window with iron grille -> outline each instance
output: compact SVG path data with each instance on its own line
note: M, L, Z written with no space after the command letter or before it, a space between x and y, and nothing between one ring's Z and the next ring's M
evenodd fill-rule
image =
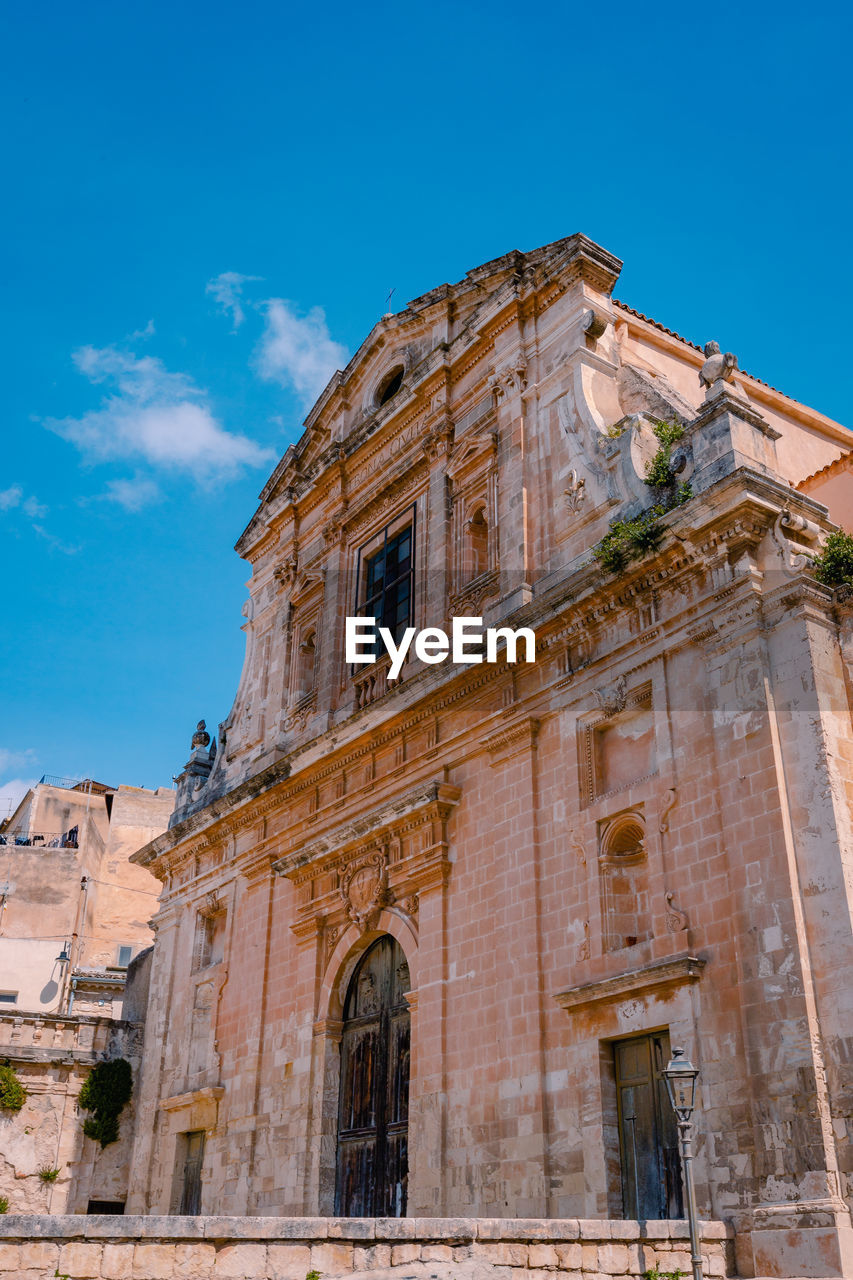
M415 529L414 506L400 517L391 522L362 549L359 556L358 616L375 618L377 626L387 627L397 642L406 628L413 622Z

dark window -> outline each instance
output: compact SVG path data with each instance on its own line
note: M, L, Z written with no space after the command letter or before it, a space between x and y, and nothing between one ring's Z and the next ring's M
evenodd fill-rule
M201 1210L201 1178L204 1155L205 1132L201 1130L188 1132L180 1136L182 1140L179 1144L178 1154L180 1182L180 1199L178 1213L184 1215L198 1215Z
M89 1200L87 1207L87 1214L98 1214L123 1215L125 1211L125 1206L124 1202L101 1200Z
M413 618L414 526L413 522L394 531L394 525L388 525L378 539L378 547L367 554L363 561L362 585L359 592L362 602L358 614L363 617L373 617L379 626L387 628L397 641Z
M394 396L400 388L402 384L404 374L404 370L402 366L398 366L389 373L379 387L376 399L377 406L382 406Z
M130 963L132 956L132 946L128 945L123 945L118 948L118 954L117 967L126 968Z

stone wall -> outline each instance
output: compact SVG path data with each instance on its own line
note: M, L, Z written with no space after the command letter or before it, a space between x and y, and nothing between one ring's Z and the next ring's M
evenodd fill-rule
M245 1218L209 1217L9 1216L0 1220L0 1276L14 1276L16 1280L40 1280L57 1275L72 1280L208 1280L303 1280L312 1269L328 1280L335 1276L403 1277L450 1277L454 1280L477 1280L492 1276L507 1280L547 1280L552 1277L640 1277L657 1265L661 1272L690 1271L686 1223L582 1220ZM702 1249L705 1276L712 1280L733 1275L730 1234L721 1222L703 1224Z

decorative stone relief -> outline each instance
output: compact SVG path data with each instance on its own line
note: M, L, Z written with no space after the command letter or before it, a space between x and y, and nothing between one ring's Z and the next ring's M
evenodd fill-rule
M596 698L605 715L612 716L622 712L625 708L627 700L627 686L624 676L620 676L613 682L595 689Z
M365 857L355 858L343 872L340 891L347 915L362 932L371 926L388 900L388 877L386 856L382 850L375 850Z
M583 507L586 496L585 486L586 482L584 477L580 477L573 467L569 472L568 485L564 490L564 499L569 512L573 514L579 514Z
M666 925L669 932L676 933L686 930L688 927L688 919L687 914L674 905L672 892L666 891L665 898L667 904L666 915Z
M659 821L659 830L662 835L669 830L669 816L677 801L677 794L675 786L667 790L661 809Z
M583 921L584 937L578 949L577 958L579 962L589 960L590 956L590 924L589 920Z

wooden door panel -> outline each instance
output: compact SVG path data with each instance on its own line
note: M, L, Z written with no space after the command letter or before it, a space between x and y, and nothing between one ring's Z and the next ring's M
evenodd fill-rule
M409 971L403 952L394 939L385 935L368 949L350 980L344 1008L344 1024L342 1036L335 1211L340 1216L402 1216L406 1211L408 1162L407 1131L410 1045L410 1019L405 994L409 989Z
M338 1216L349 1217L376 1216L375 1192L376 1188L376 1146L373 1137L339 1142L338 1155Z
M359 1129L374 1129L376 1124L376 1098L377 1069L379 1053L379 1026L375 1023L350 1028L342 1045L341 1085L342 1103L339 1119L339 1129L343 1132Z
M615 1043L614 1048L624 1217L643 1220L682 1216L681 1175L675 1120L660 1073L669 1056L669 1035L663 1032Z

